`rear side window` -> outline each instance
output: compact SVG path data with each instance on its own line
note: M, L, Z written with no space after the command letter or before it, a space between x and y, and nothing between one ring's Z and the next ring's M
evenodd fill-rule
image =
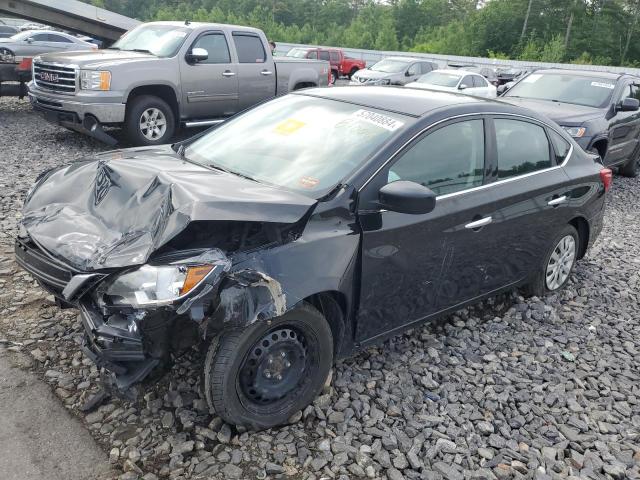
M497 145L498 175L499 179L509 178L541 170L551 166L549 142L543 128L533 123L518 120L502 119L494 119Z
M388 183L399 180L410 180L421 184L430 188L438 195L448 194L482 185L483 179L485 146L484 141L484 125L482 120L468 120L445 126L424 137L408 149L391 167L388 173Z
M320 51L319 53L319 57L322 61L323 60L329 61L330 58L329 53L328 51Z
M204 48L208 53L208 59L198 63L206 64L226 64L231 62L229 50L224 34L220 33L210 33L203 35L196 40L192 48Z
M65 43L73 43L73 41L63 36L59 35L52 34L48 34L47 37L48 37L48 41L52 42Z
M266 54L264 47L260 38L252 35L240 34L234 33L233 37L238 56L239 63L264 63L266 59Z
M554 148L556 160L556 164L561 165L566 158L569 152L570 148L570 143L565 140L561 135L556 132L552 130L548 130L550 140Z

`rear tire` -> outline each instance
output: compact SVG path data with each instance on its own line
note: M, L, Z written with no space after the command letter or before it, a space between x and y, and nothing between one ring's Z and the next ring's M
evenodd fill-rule
M331 70L330 85L334 85L338 79L339 78L339 74L338 71L334 70Z
M131 143L136 146L148 146L164 144L170 142L175 133L175 117L172 109L165 101L158 97L150 95L140 95L132 100L128 106L126 115L124 128L126 136Z
M640 173L640 152L638 152L624 165L620 169L620 174L624 176L633 178L637 177Z
M559 291L563 289L568 281L577 261L577 257L581 247L580 242L580 237L576 229L571 225L567 225L554 239L551 243L546 255L540 263L530 283L523 288L524 293L528 296L536 296L541 297L547 294Z
M254 430L260 430L285 423L295 413L309 405L321 391L333 363L333 341L330 327L321 313L309 304L302 305L270 321L259 320L244 329L225 332L211 342L204 364L204 388L209 407L226 422Z

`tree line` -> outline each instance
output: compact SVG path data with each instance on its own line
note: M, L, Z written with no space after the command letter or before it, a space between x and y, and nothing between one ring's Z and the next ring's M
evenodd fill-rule
M640 0L330 0L89 0L92 4L142 20L183 20L241 24L262 28L271 40L278 42L314 44L381 50L400 50L429 53L515 59L533 61L563 62L640 67Z

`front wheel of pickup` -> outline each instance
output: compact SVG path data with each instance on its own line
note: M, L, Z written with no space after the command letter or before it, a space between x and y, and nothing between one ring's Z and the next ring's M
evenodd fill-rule
M210 344L204 367L204 388L209 407L226 422L254 430L260 430L285 423L295 413L310 404L321 391L333 363L333 341L330 326L321 313L311 305L303 304L281 316L270 321L258 320L246 328L224 332Z
M171 108L165 101L158 97L150 95L142 95L134 98L128 106L126 116L124 128L129 141L134 145L138 146L145 145L155 145L164 144L170 142L175 133L175 117Z

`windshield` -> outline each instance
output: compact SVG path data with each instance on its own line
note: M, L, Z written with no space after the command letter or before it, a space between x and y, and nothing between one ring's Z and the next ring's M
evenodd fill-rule
M305 58L306 55L309 51L309 49L297 48L293 48L285 55L288 57L301 58Z
M227 122L190 145L184 150L184 156L188 159L206 166L223 169L260 182L286 188L317 199L329 192L360 165L409 120L408 117L332 100L300 95L289 95L259 106Z
M416 82L446 87L456 87L460 79L460 76L455 74L435 71L432 71L420 77Z
M535 99L548 100L592 107L602 107L607 103L615 87L615 81L610 79L591 76L582 76L574 74L531 73L505 93L504 97L518 97Z
M126 51L146 51L158 57L170 57L176 54L191 30L184 27L177 27L172 25L150 24L146 24L138 27L128 32L111 46L111 48Z
M409 62L404 60L390 59L384 59L372 66L370 70L379 72L388 73L398 73L403 71L407 66Z
M34 32L32 31L24 31L11 36L10 39L18 41L25 40L30 37L33 36Z

